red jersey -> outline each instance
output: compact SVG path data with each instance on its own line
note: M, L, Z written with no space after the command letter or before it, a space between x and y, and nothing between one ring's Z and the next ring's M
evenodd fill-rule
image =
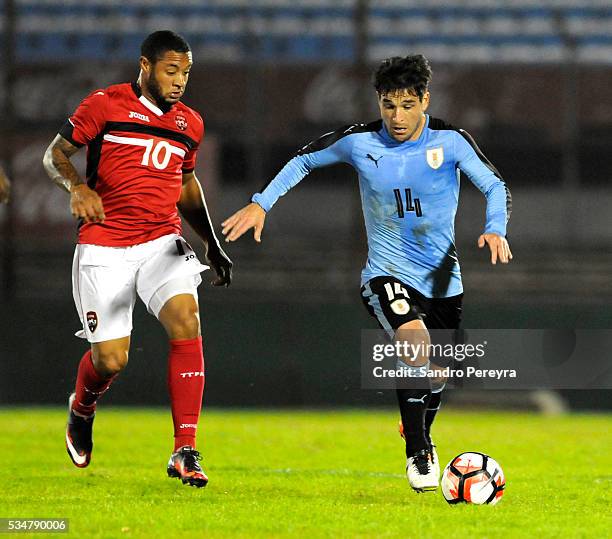
M196 154L202 139L204 130L203 120L197 112L180 102L174 104L168 112L164 112L144 97L135 83L124 83L95 91L85 98L60 131L62 136L78 148L87 144L87 184L101 196L106 218L103 223L82 223L79 229L78 243L111 246L128 246L146 242L171 233L181 233L181 222L176 205L181 194L182 174L194 171Z

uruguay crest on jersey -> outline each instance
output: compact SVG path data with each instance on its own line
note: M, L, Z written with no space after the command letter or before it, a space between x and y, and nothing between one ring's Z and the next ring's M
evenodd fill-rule
M443 147L442 146L426 150L426 157L428 165L433 169L438 169L442 164L444 160L444 156Z

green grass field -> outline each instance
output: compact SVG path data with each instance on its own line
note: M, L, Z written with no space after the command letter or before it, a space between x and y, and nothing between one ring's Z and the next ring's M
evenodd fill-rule
M71 537L102 537L457 537L610 537L612 530L610 511L612 476L610 416L576 415L557 417L503 413L466 413L444 409L434 428L442 465L459 452L472 449L487 452L501 463L507 478L507 492L498 506L448 506L439 493L416 494L410 490L403 472L404 461L402 443L396 431L396 411L208 411L203 415L200 444L211 483L204 489L189 488L165 476L165 466L170 450L171 423L168 411L155 409L122 409L102 405L95 423L95 449L90 467L83 470L73 467L64 449L64 409L0 408L0 446L3 463L0 473L0 517L69 517Z

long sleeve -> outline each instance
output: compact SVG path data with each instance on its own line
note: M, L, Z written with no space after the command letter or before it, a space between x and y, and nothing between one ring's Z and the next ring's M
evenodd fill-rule
M511 214L512 200L510 192L498 171L482 153L470 135L465 130L459 130L456 137L455 148L457 165L468 177L472 182L486 197L486 221L484 233L494 233L504 236L506 235L507 224Z
M296 185L314 169L342 162L350 162L351 144L350 136L353 126L348 126L327 134L312 142L300 150L296 156L291 159L271 181L261 193L254 194L251 200L261 206L266 212L270 210L277 200Z

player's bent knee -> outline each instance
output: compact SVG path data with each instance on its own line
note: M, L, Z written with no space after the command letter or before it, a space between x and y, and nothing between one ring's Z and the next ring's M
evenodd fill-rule
M182 312L178 313L171 323L169 332L172 339L189 339L198 337L200 333L200 321L196 311Z
M107 376L115 375L124 369L128 362L128 350L119 348L115 349L97 350L94 348L92 356L94 367L99 374Z
M198 304L193 294L180 294L168 300L159 311L158 318L164 327L170 339L188 339L197 338L200 334L200 324Z
M96 343L92 343L91 349L92 351L92 358L94 367L98 373L104 376L111 376L117 374L127 366L130 343L130 336L120 338Z
M406 358L402 358L403 361L412 366L419 367L428 365L429 361L429 352L428 348L430 344L430 338L429 333L422 320L418 319L407 322L401 325L395 332L395 341L399 343L404 343L403 346L409 345L413 352Z

